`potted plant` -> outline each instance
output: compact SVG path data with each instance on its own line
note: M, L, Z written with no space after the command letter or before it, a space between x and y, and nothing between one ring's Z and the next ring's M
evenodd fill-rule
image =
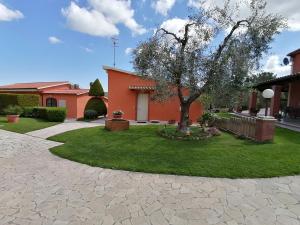
M16 105L10 105L8 106L3 110L4 112L7 116L7 121L10 123L17 123L19 121L19 117L20 115L23 111L23 110L20 106Z
M112 113L113 114L113 118L116 119L121 119L124 113L124 112L120 110L117 110Z

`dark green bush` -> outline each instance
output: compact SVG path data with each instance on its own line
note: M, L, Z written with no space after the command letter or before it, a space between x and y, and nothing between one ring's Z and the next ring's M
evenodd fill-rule
M29 118L33 117L33 113L34 107L24 107L23 109L23 113L20 115L23 117L29 117Z
M10 105L6 107L3 111L6 115L20 115L23 111L22 107L21 107L17 105Z
M47 116L47 120L51 122L63 122L66 118L66 108L62 107L48 107L47 109L46 107Z
M85 111L90 110L95 110L97 112L97 116L102 116L107 114L107 109L105 104L101 98L91 98L88 102L85 108Z
M97 111L90 109L91 110L86 110L84 113L84 118L87 119L95 119L99 116L96 115L98 115Z
M10 105L17 105L23 107L34 107L39 105L39 97L38 95L30 94L0 94L0 113L3 113L4 108L5 108Z
M37 118L43 119L47 120L47 107L34 107L32 113L32 117Z
M66 108L62 107L34 107L32 113L32 117L47 120L51 122L63 122L66 118Z

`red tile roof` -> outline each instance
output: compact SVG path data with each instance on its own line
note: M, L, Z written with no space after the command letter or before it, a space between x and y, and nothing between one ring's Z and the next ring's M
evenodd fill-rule
M70 89L68 90L52 90L41 92L44 94L61 94L80 95L85 94L89 92L89 89Z
M59 82L42 82L24 83L17 83L9 85L0 86L0 89L41 89L49 87L59 86L65 84L69 84L69 82L67 81L63 81Z

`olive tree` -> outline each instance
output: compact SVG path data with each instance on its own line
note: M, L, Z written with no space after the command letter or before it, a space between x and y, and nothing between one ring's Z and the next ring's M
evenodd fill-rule
M225 2L223 7L201 7L197 12L190 16L182 29L178 32L172 32L160 26L156 31L154 35L144 42L141 42L133 52L133 62L135 70L144 77L152 79L156 81L156 86L155 98L162 100L175 95L179 98L181 111L180 122L177 129L185 133L188 126L189 114L189 109L192 103L204 93L209 92L222 80L228 78L233 72L237 73L239 71L246 72L257 63L263 54L267 52L275 34L279 33L280 29L285 27L285 19L279 15L271 14L266 12L266 2L263 0L258 0L244 1L248 3L249 13L243 17L236 15L240 11L238 6L232 7L230 0ZM187 95L184 89L188 89L189 93Z

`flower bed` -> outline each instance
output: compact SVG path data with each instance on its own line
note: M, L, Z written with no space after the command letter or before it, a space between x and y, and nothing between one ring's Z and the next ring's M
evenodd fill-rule
M169 125L169 127L165 127L159 130L158 133L162 137L174 140L201 140L206 139L213 136L213 134L208 131L208 130L204 128L194 127L190 128L190 132L189 135L183 133L178 131L175 126L170 127Z

